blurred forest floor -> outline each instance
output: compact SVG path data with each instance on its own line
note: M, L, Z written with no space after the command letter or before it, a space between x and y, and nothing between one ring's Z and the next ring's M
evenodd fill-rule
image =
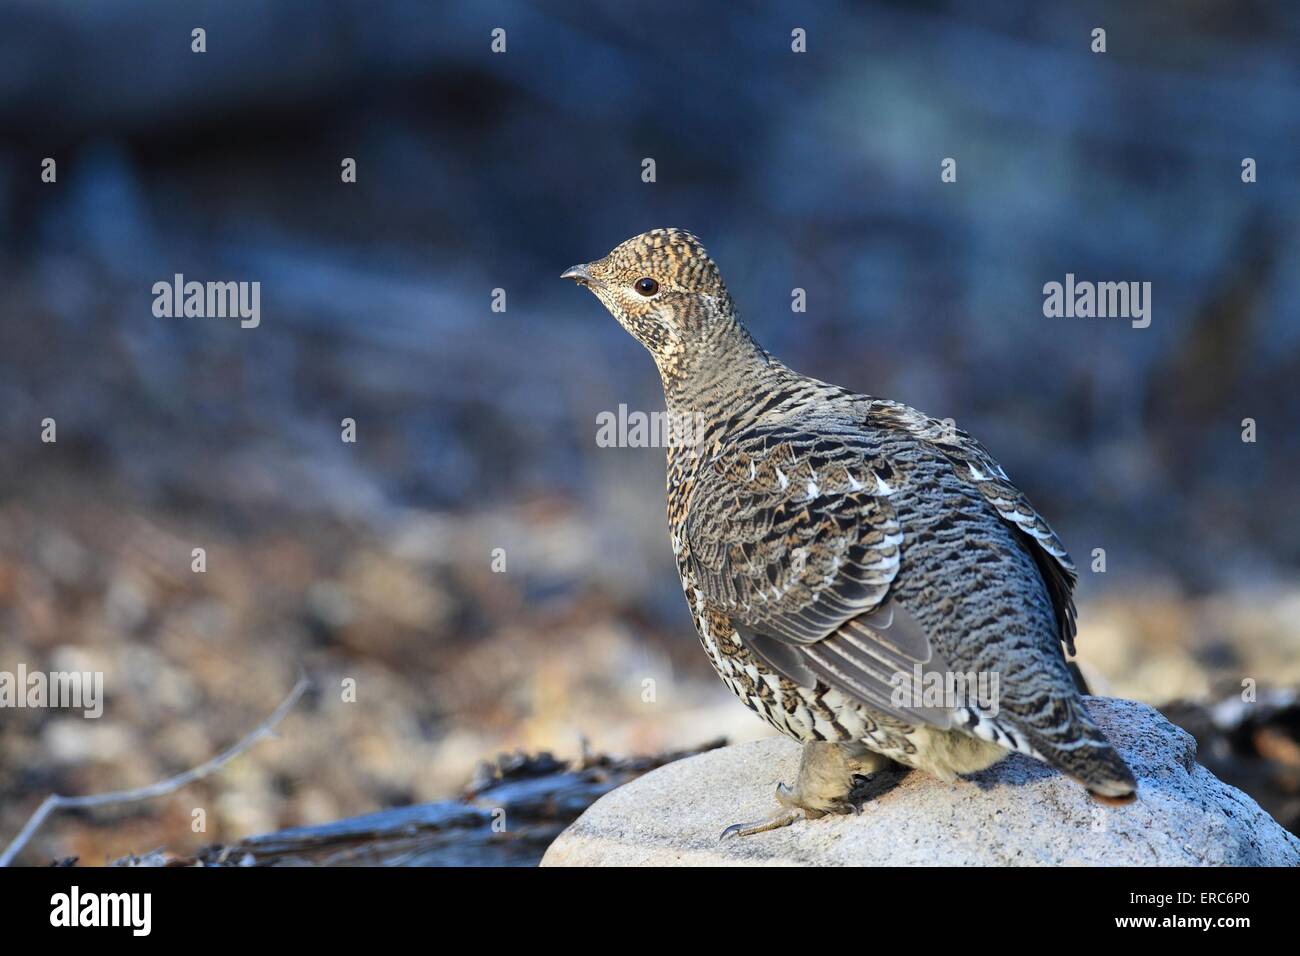
M478 760L519 748L576 756L585 738L595 751L629 755L693 746L715 735L745 740L769 732L717 681L695 641L684 606L658 621L601 585L599 530L574 502L543 498L503 511L464 515L410 512L384 528L270 517L245 530L214 532L212 526L132 507L104 488L54 477L0 509L0 612L27 668L106 672L107 702L100 720L54 711L8 711L0 727L0 834L13 835L44 793L82 794L139 786L200 763L258 724L304 669L317 688L282 724L276 738L255 747L217 775L165 798L88 815L60 815L47 824L23 857L29 862L76 856L89 865L163 846L178 852L257 833L450 796L462 790ZM1241 675L1254 675L1264 687L1300 687L1294 628L1300 617L1300 591L1191 599L1174 592L1147 591L1088 602L1081 608L1080 658L1097 691L1161 704L1237 693ZM207 573L190 572L190 547L198 539L207 547ZM491 551L509 539L507 573L491 572ZM191 811L206 810L207 832L191 833ZM356 702L344 702L344 679L356 681Z

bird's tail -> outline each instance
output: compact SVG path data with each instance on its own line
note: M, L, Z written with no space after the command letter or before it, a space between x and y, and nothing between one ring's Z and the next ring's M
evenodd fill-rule
M1055 725L1050 734L1034 729L1026 729L1031 743L1041 759L1080 782L1095 798L1104 803L1128 803L1136 797L1137 781L1128 765L1088 714L1081 701L1077 697L1069 701L1060 701L1063 720Z

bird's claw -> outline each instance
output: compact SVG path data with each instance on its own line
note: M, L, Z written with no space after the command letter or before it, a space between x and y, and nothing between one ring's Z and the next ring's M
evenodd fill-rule
M868 760L861 754L855 756L853 766L846 766L844 751L834 744L820 742L806 745L801 761L799 776L793 787L778 783L775 796L780 807L767 817L752 823L740 823L728 827L721 833L721 839L754 834L784 827L802 819L814 820L829 815L860 815L863 811L863 800L870 798L866 788L880 768L889 763L886 758L878 757Z
M807 813L799 808L789 808L783 807L766 818L757 822L733 824L722 831L719 840L725 840L736 837L749 836L758 833L785 827L805 817Z
M763 819L750 823L742 823L734 824L724 829L719 839L724 840L739 836L747 836L761 832L782 828L808 816L808 811L799 805L796 792L783 783L778 783L776 797L780 807Z

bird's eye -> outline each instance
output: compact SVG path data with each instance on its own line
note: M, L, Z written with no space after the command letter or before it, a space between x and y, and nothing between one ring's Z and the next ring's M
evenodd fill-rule
M634 287L639 294L648 297L655 295L659 290L659 285L656 280L650 277L643 277L636 282Z

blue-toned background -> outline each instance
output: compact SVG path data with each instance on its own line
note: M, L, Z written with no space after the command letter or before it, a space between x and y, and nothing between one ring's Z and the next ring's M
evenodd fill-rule
M109 698L98 723L55 712L0 712L0 830L9 835L42 796L137 785L199 762L260 720L305 667L321 689L276 740L187 794L114 817L49 824L26 858L110 856L162 843L183 846L444 795L461 784L474 760L506 747L637 751L763 731L713 678L691 632L664 532L662 451L596 447L600 411L661 408L654 365L589 296L557 276L648 227L682 225L705 239L758 340L800 371L953 418L980 437L1053 523L1082 567L1080 657L1100 688L1160 704L1236 692L1244 678L1277 688L1300 687L1300 243L1300 9L1284 3L1112 3L1072 11L1022 3L728 4L333 2L7 2L0 20L0 667L103 669ZM1153 323L1044 317L1042 285L1065 278L1152 282ZM152 284L173 277L262 282L261 323L153 316ZM1245 785L1295 829L1300 798L1257 767ZM189 810L200 799L213 809L207 835L189 833ZM358 680L358 704L338 701L342 678ZM339 182L342 158L357 159L358 183ZM208 572L190 572L191 548L207 548ZM357 444L339 441L341 418L357 420ZM1090 52L1092 28L1107 29L1107 53ZM807 313L790 312L792 288L807 289ZM43 418L57 420L58 443L39 441ZM190 52L192 28L207 30L207 53ZM807 53L790 52L792 28L807 30ZM44 157L57 159L57 183L39 181ZM944 157L957 159L957 183L939 181ZM1241 182L1242 158L1257 161L1258 183ZM1088 572L1094 548L1106 549L1106 573ZM1257 420L1258 442L1242 443L1242 419ZM507 52L490 52L493 28L506 29ZM491 572L492 549L505 549L507 573ZM491 312L492 289L506 290L507 311ZM656 160L657 182L641 181L643 158Z

